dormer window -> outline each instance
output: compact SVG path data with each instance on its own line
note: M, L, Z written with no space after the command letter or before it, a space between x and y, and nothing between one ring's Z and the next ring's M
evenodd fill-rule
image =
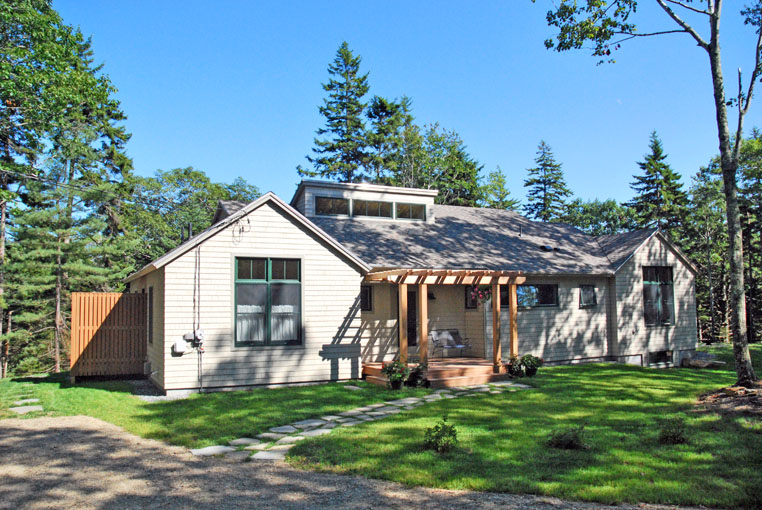
M358 216L379 217L386 218L392 218L392 203L388 202L363 200L354 199L352 203L352 216Z
M401 219L424 220L426 219L425 214L425 204L418 204L396 203L396 218Z
M327 197L319 197L315 197L315 214L320 215L349 215L349 200L345 198Z

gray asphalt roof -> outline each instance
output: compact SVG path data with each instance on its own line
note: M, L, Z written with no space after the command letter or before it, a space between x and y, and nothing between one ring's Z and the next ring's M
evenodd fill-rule
M327 217L311 217L311 221L373 268L410 268L512 270L538 274L612 274L655 231L649 229L594 238L574 227L565 224L536 222L510 211L484 208L433 205L435 221L431 223L399 220L391 221ZM223 201L215 217L216 222L247 205L237 201Z
M567 225L531 221L514 212L493 209L435 205L433 209L436 220L432 223L405 221L376 221L322 217L310 218L314 223L373 267L399 268L518 270L530 273L565 274L612 274L612 267L593 237Z
M644 242L657 232L657 229L643 229L635 231L611 235L604 235L597 238L603 252L609 259L615 271L619 269Z

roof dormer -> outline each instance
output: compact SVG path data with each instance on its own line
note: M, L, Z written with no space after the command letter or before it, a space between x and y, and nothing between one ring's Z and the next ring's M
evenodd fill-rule
M303 180L299 185L290 204L307 217L323 217L350 218L362 220L391 221L417 221L434 223L434 201L439 191L435 190L397 187L363 183L342 183L313 180Z

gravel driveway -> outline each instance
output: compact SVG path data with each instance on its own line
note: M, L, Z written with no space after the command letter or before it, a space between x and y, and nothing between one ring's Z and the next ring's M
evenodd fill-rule
M361 478L299 471L281 462L231 462L220 459L194 457L184 449L136 437L111 424L93 418L76 417L0 420L0 509L92 508L105 509L139 508L170 509L212 508L216 510L239 508L349 508L353 509L396 508L459 509L463 508L538 509L558 510L604 508L628 509L667 508L654 506L612 507L566 502L552 498L411 488L392 483Z

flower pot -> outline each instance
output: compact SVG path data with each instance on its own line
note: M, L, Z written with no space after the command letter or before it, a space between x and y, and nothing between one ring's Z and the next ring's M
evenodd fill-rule
M527 377L531 377L535 376L538 370L538 368L536 367L526 367L525 369L525 373Z
M389 386L390 384L391 389L396 390L402 389L401 388L404 382L401 380L391 380L393 381L389 381Z

